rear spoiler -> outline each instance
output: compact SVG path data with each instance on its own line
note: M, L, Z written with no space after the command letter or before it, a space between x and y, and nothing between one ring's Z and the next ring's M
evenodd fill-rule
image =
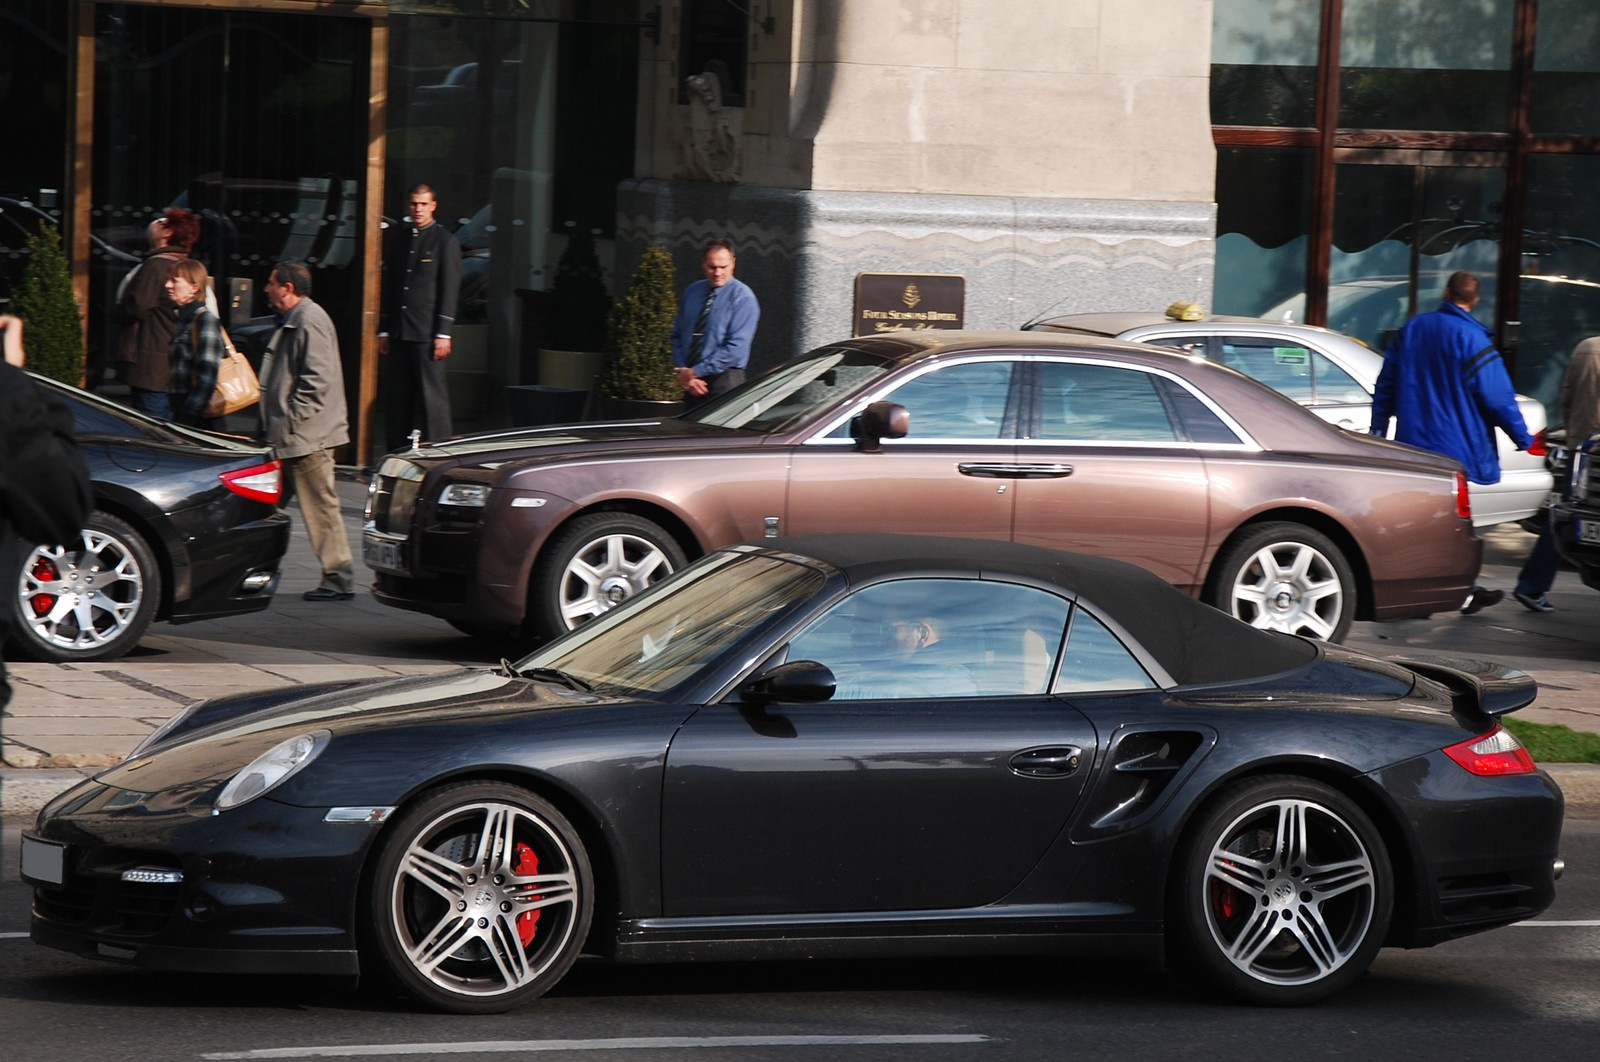
M1533 702L1537 695L1537 681L1523 671L1489 661L1474 658L1420 655L1390 657L1391 661L1446 686L1451 692L1458 707L1474 710L1490 716L1498 716L1513 712Z

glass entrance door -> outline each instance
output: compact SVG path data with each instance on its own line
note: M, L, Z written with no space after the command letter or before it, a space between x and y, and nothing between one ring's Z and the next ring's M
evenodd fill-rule
M1390 337L1412 314L1436 307L1448 275L1458 270L1472 271L1482 280L1482 297L1474 315L1491 327L1495 319L1496 281L1503 237L1504 167L1501 156L1429 151L1386 151L1366 153L1346 152L1336 165L1332 247L1330 257L1328 327L1353 335L1381 351Z

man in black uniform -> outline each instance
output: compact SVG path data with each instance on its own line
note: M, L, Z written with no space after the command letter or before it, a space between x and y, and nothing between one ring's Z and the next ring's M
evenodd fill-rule
M378 350L386 359L383 385L386 395L387 449L400 448L413 428L422 428L425 439L440 440L453 434L444 362L451 352L451 332L457 310L461 257L457 238L433 220L438 204L431 186L417 183L408 194L409 222L391 230L383 260L383 283Z

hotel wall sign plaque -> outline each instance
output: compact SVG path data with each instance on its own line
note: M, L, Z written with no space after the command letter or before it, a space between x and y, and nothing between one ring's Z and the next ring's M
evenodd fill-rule
M963 328L965 277L957 275L889 274L863 273L856 277L854 335L860 336L900 330L957 329Z

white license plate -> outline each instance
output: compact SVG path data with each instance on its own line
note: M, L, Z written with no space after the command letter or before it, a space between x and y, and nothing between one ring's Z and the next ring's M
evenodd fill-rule
M368 538L364 538L363 543L364 561L369 567L404 574L402 544Z
M1576 520L1575 524L1579 540L1586 543L1600 544L1600 523L1584 520Z
M65 864L66 846L61 844L23 835L21 847L21 874L23 878L40 883L59 886L65 883Z

